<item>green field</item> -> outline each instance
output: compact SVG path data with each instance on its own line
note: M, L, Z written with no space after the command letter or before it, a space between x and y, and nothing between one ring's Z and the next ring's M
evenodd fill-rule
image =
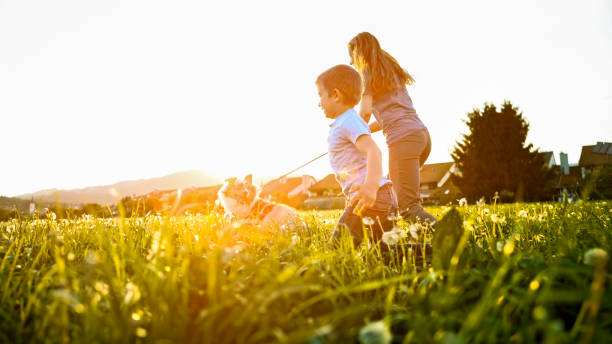
M154 343L431 343L530 343L602 343L612 338L612 299L610 267L606 254L612 250L612 209L610 201L548 204L478 205L457 208L437 207L427 209L439 218L450 212L435 234L434 258L431 267L417 264L422 261L405 249L407 240L432 241L429 233L412 238L409 224L400 221L396 250L382 253L375 244L353 248L346 237L337 250L327 245L340 211L302 212L305 228L296 231L225 222L218 213L177 217L150 216L101 219L86 216L68 220L52 218L15 220L0 223L0 342L99 343L147 342Z

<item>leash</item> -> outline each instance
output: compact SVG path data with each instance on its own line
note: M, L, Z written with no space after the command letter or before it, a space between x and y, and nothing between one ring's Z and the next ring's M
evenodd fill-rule
M304 167L315 161L324 156L328 154L328 152L324 152L326 153L321 154L313 159L300 166L281 176L276 179L281 179L287 176Z

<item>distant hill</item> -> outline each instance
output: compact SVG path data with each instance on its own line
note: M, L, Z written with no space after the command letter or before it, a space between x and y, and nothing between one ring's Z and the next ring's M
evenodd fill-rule
M193 187L208 186L222 183L222 179L217 177L211 176L200 170L190 170L176 173L162 177L156 178L126 181L122 181L111 185L95 186L80 189L64 190L53 189L43 190L37 192L15 196L17 198L28 200L33 199L39 203L52 203L57 202L75 205L88 203L109 204L116 204L116 198L109 192L113 188L118 191L120 197L131 196L139 196L156 190L179 189Z
M0 196L0 208L11 210L16 208L17 210L21 212L25 212L29 211L29 203L31 203L27 200L16 198L10 197Z

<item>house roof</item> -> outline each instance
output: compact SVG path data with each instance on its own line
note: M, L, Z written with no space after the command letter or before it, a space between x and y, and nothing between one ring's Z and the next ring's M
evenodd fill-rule
M275 179L269 182L263 186L261 191L260 196L264 197L271 194L276 193L284 193L289 194L293 190L299 186L304 182L304 178L315 180L315 178L311 176L307 175L296 177Z
M594 166L608 164L612 164L612 143L602 142L598 142L597 145L582 146L582 150L579 162L579 166Z
M427 183L434 183L432 182L438 183L445 175L449 170L454 163L452 162L443 163L425 164L422 168L420 174L420 184Z
M543 157L545 162L547 165L547 166L551 167L556 165L556 161L554 157L554 152L552 151L548 151L544 152L539 152Z
M336 179L334 174L330 174L325 177L313 185L311 186L309 190L313 192L319 192L329 190L341 190L342 188L341 186Z

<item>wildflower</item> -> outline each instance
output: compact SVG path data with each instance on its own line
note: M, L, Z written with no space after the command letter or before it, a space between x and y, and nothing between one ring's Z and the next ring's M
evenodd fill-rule
M419 231L416 225L414 224L413 224L409 227L409 231L411 235L415 240L416 238L417 240Z
M138 327L136 330L136 336L140 338L145 338L147 335L147 330L141 327Z
M534 280L530 283L529 288L530 290L534 291L538 289L539 289L540 285L539 281L535 280Z
M524 217L524 218L528 217L528 212L525 210L520 210L518 216L520 217Z
M138 286L131 282L126 283L124 301L127 305L128 304L136 302L141 299L141 294Z
M358 338L360 343L365 344L386 344L391 343L392 337L388 327L384 322L380 321L368 324L362 328L359 332Z
M140 310L136 312L134 312L131 314L131 318L136 321L140 321L142 318L142 311Z
M483 212L485 215L489 215L489 211L490 212L488 208L485 208L483 211Z
M511 255L514 250L514 246L515 246L513 242L511 241L507 241L503 248L503 250L504 254L508 256Z
M599 266L600 264L604 264L607 261L608 255L606 251L600 248L592 248L587 251L584 256L584 263L587 265L592 265Z
M501 217L496 214L492 214L491 217L492 222L502 224L504 223L506 219L505 217Z
M386 244L390 246L395 245L399 239L399 237L397 233L392 231L387 231L389 232L384 232L382 236L382 241Z
M98 291L100 294L104 295L108 295L109 291L109 286L105 283L100 281L96 281L94 285L94 289Z
M98 254L94 251L88 251L85 257L85 264L88 265L94 265L98 263Z
M372 218L368 217L363 217L362 220L364 224L370 226L374 224L374 220Z
M464 197L458 200L458 202L459 206L463 207L467 207L468 203L466 198Z

